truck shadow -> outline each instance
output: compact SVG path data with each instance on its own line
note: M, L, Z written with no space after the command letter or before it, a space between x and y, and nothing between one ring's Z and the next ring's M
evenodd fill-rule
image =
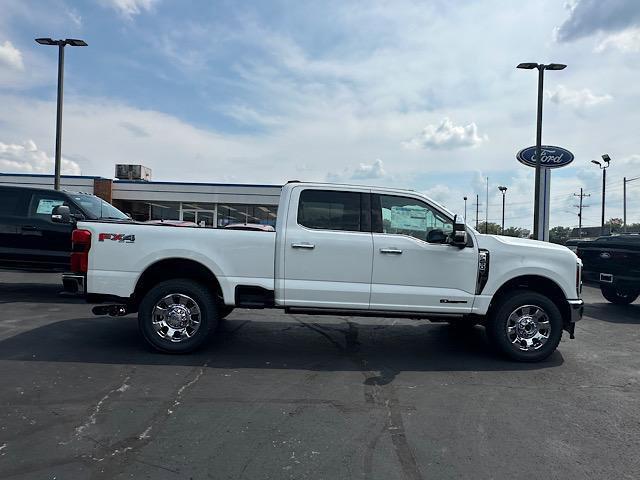
M600 303L591 303L585 306L585 316L595 319L611 323L622 324L635 324L640 325L640 301L630 305L617 305L604 301Z
M151 351L139 336L136 319L132 316L119 318L99 317L74 319L55 322L16 335L0 342L0 359L19 361L71 362L140 365L178 365L187 366L206 365L213 368L240 369L298 369L314 371L380 371L384 373L377 381L386 383L402 371L509 371L538 370L560 366L565 361L558 350L545 362L530 364L512 362L495 354L488 345L483 327L477 327L465 332L458 332L446 325L421 321L392 324L390 320L363 318L340 322L309 316L286 316L279 312L257 315L252 312L238 311L222 324L212 341L198 352L186 355L168 355Z
M25 303L30 302L64 304L75 303L86 304L82 298L61 294L63 288L61 283L57 284L49 283L8 283L4 282L0 284L0 304L5 303Z

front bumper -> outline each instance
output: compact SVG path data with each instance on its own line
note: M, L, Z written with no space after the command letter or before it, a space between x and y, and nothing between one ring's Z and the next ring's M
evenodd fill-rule
M64 273L62 276L62 280L65 293L66 292L78 295L84 295L86 292L86 278L84 275L71 273Z
M569 307L570 311L570 323L574 323L582 319L584 311L584 302L581 298L577 300L568 300Z

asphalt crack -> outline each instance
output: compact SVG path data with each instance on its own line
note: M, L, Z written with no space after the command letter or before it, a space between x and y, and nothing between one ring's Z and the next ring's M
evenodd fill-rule
M344 345L334 338L318 324L305 322L294 315L294 319L304 326L321 335L355 363L364 378L364 402L373 406L382 406L386 411L386 422L379 432L367 445L363 462L365 478L371 478L373 470L373 456L377 445L382 435L389 434L399 463L403 473L404 478L411 480L422 480L422 474L406 435L401 409L393 382L398 372L384 367L377 372L369 369L368 361L360 351L360 343L358 339L358 325L347 320L348 330L331 328L331 330L339 332L344 335L345 341Z

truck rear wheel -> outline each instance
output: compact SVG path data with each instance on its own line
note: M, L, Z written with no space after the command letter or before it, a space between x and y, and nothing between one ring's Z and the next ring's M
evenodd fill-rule
M489 340L499 351L514 360L525 362L535 362L544 360L555 351L561 339L563 323L561 314L557 306L547 297L536 292L519 290L505 294L494 307L490 316L487 321L486 329Z
M613 286L609 285L600 285L601 292L605 299L612 303L622 305L627 305L633 303L637 299L640 294L640 292L626 291L622 291Z
M210 336L215 329L218 321L218 313L215 299L211 292L201 284L187 279L175 279L159 283L149 290L140 303L138 317L139 329L144 339L154 348L165 353L185 353L192 352L203 344Z

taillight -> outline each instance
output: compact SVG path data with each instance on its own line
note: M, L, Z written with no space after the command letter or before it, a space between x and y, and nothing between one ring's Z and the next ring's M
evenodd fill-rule
M582 292L582 265L581 263L577 263L576 270L576 288L578 296L580 296Z
M77 229L72 231L71 271L75 273L86 273L88 270L88 255L91 244L91 232L87 230Z

